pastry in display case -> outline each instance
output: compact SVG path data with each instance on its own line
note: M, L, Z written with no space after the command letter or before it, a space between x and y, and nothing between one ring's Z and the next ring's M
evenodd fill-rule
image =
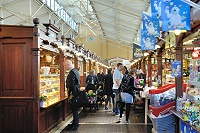
M43 101L43 105L40 107L47 107L55 103L60 101L60 79L59 68L59 64L55 64L57 63L54 61L56 59L54 54L53 53L51 54L45 52L41 52L41 60L40 65L41 63L40 72L40 97L44 97L46 99Z
M44 102L43 107L46 107L55 103L59 101L60 99L60 78L58 74L50 74L46 75L44 74L40 74L40 96L43 96L47 99Z

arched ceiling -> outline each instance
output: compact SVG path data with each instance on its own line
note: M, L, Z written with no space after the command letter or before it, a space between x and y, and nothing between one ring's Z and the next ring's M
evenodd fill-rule
M139 44L139 33L142 21L141 18L143 10L150 13L150 0L56 0L56 2L60 4L63 8L58 8L57 11L53 11L48 5L50 3L55 3L54 0L0 0L0 24L25 25L33 25L32 21L34 17L40 18L40 22L48 22L50 19L63 30L60 34L68 35L73 34L74 36L79 35L74 30L70 28L66 22L65 22L57 15L54 13L63 9L67 12L76 23L85 25L92 31L94 35L106 39L114 41L132 47L132 44L135 42ZM191 0L196 2L199 0Z

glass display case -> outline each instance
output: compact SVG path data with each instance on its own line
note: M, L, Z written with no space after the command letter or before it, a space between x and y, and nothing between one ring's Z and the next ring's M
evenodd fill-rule
M58 57L59 58L57 53L49 51L43 49L40 56L40 87L39 91L40 95L40 107L46 108L47 107L51 105L60 101L60 66L58 61Z
M41 107L46 107L51 105L59 101L60 99L60 78L58 74L47 74L49 75L44 74L40 74L40 96L42 96L46 99L43 102L43 106Z

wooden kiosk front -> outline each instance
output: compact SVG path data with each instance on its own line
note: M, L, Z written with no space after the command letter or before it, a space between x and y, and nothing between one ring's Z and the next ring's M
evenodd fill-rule
M67 115L70 110L68 104L67 99L65 96L65 75L64 68L62 62L64 59L64 54L60 51L55 46L51 45L41 47L41 36L46 32L42 33L38 27L39 23L37 17L34 20L34 26L22 26L0 25L0 114L2 115L0 119L0 132L3 133L13 132L26 133L33 133L48 132L55 126L59 123L66 118ZM43 61L44 56L50 55L55 59L53 63L52 62L54 70L50 70L50 73L41 72L41 67L51 65L47 62ZM48 94L45 105L40 108L40 97L43 93ZM48 78L48 88L43 88L46 82L45 78ZM45 82L42 85L42 79Z

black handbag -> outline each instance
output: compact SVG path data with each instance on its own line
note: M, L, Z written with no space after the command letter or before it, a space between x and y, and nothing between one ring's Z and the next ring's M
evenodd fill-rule
M83 107L89 104L89 101L86 95L86 92L84 91L80 91L79 93L72 97L71 101L70 99L71 108L73 109Z

